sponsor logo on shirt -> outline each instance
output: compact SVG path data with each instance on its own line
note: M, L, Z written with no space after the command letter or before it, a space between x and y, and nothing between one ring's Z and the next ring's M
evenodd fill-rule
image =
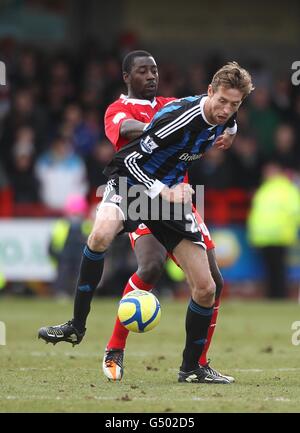
M179 159L184 161L187 162L193 161L201 158L203 154L193 154L191 155L187 153L184 153L180 155Z

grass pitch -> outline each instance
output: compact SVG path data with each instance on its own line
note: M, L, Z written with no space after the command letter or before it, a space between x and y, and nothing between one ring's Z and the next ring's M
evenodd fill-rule
M209 412L300 412L300 346L292 345L292 323L300 320L300 306L293 302L223 301L216 332L210 352L213 367L236 378L236 383L231 385L177 384L177 374L184 342L184 317L187 303L161 299L162 309L162 320L158 327L147 334L130 334L125 357L125 372L123 380L118 383L109 383L102 373L102 357L105 345L111 333L118 300L98 299L94 301L88 324L88 331L82 343L74 348L68 343L59 343L54 347L37 339L37 329L44 325L63 323L72 316L72 302L61 302L37 299L0 298L0 320L6 324L6 346L0 346L0 412L152 412L175 412L188 413Z

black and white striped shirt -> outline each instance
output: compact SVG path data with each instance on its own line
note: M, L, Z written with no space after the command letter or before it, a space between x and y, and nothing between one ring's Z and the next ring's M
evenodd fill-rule
M144 184L148 191L148 195L153 198L158 195L165 185L169 187L182 182L190 164L201 157L209 148L213 146L216 139L229 127L229 134L235 134L237 127L234 114L225 125L213 125L208 122L204 113L204 105L207 95L200 96L188 97L171 102L157 112L153 119L142 135L117 152L105 172L108 176L126 176L129 185Z

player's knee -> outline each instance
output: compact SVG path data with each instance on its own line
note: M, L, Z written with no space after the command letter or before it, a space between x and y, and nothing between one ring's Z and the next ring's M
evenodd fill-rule
M197 282L192 289L192 297L201 305L206 306L210 306L213 304L215 296L216 290L216 286L215 282L211 279L206 280L208 281Z
M110 234L107 234L102 232L96 231L92 231L88 238L88 239L87 243L89 248L93 251L100 251L98 252L104 251L108 249L112 241L112 238Z
M155 284L158 280L160 277L162 273L165 260L162 258L157 257L148 261L145 263L139 263L138 270L137 272L140 278L145 282L149 284Z

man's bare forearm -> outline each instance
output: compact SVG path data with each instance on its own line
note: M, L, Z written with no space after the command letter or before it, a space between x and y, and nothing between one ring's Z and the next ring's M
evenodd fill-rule
M147 124L133 119L123 120L120 130L120 135L125 138L129 140L132 140L139 137L141 135L142 135L143 131Z

